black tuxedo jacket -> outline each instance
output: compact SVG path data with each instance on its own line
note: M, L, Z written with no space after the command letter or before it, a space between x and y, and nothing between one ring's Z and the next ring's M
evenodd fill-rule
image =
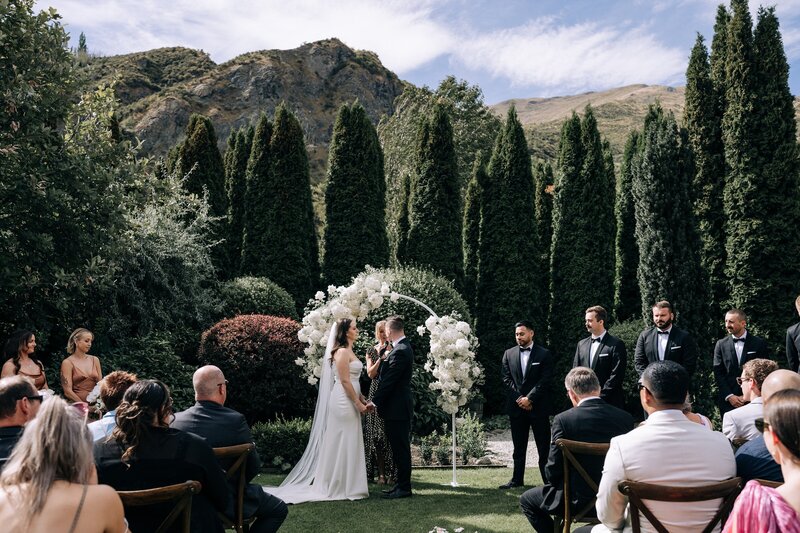
M588 337L580 341L577 346L573 362L573 368L580 366L591 368L596 374L601 386L601 398L610 403L617 406L622 406L624 401L622 388L627 362L627 354L625 345L620 339L613 336L607 330L600 342L594 360L590 363L592 339Z
M796 372L800 372L800 322L787 329L786 340L786 353L789 369Z
M380 367L380 379L372 401L376 405L378 414L385 420L410 420L412 416L413 402L411 391L411 380L414 356L411 346L407 338L403 338L394 347Z
M632 431L634 423L632 416L623 410L610 405L601 399L590 399L578 406L563 412L554 417L552 425L552 440L546 470L548 480L543 489L544 504L548 510L555 511L564 498L563 456L561 450L555 445L555 441L560 438L584 442L595 443L609 442L613 437ZM570 482L570 496L573 505L582 505L596 495L576 471L572 468ZM577 459L592 479L600 483L605 456L576 455Z
M550 351L534 343L528 360L528 364L524 379L523 378L520 360L520 347L516 346L505 351L502 361L502 378L507 393L506 410L511 417L520 417L524 416L535 417L549 416L551 412L551 393L550 386L554 364L553 357ZM521 396L526 396L532 403L532 411L527 411L518 406L516 400Z
M691 378L695 372L698 348L696 342L687 331L678 328L673 325L668 338L664 360L671 360L684 366ZM653 326L641 332L637 340L634 363L637 372L640 377L648 365L653 362L659 361L658 353L657 328Z
M735 380L741 375L741 368L747 361L758 358L768 358L768 346L764 340L748 332L742 349L741 364L737 358L733 338L730 334L717 341L714 349L713 364L713 369L718 389L719 400L723 401L728 395L733 394L738 396L742 395L742 390Z
M208 445L214 448L238 445L253 442L251 431L244 416L238 412L215 402L207 401L198 401L195 405L184 411L177 413L171 427L194 434L204 439ZM243 510L245 516L250 516L257 510L260 496L263 491L260 485L248 484L245 489L245 494ZM257 451L254 449L248 456L246 467L246 478L249 483L258 473L261 465ZM234 481L229 484L233 495L237 495L238 487ZM230 464L221 464L226 470ZM233 515L233 507L229 516Z

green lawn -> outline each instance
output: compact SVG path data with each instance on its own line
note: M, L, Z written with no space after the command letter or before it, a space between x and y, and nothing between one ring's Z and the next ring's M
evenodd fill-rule
M458 471L458 481L463 487L451 487L452 470L414 469L412 475L414 497L400 500L381 500L380 495L381 486L370 484L370 499L356 501L316 502L289 506L289 514L280 533L320 532L375 533L379 532L426 533L438 526L445 528L451 533L458 527L464 527L464 533L477 531L482 533L525 532L533 530L519 509L518 498L524 489L498 490L498 486L508 481L511 475L511 468L467 469ZM265 474L256 478L254 482L276 486L285 476ZM530 487L542 483L537 467L526 470L526 482Z

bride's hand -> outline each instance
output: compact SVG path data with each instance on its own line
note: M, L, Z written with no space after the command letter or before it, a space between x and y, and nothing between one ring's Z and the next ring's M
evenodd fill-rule
M359 413L363 415L367 413L368 409L368 408L365 404L360 401L356 403L357 410L358 408Z

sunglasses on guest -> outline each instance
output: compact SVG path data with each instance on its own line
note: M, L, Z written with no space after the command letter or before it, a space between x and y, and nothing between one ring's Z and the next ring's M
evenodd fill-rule
M766 430L765 429L770 427L770 424L762 417L760 417L755 419L754 424L757 430L762 433Z

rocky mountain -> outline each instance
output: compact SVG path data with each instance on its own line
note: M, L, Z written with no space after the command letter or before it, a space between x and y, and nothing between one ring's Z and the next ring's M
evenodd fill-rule
M294 111L304 128L308 146L313 180L318 183L324 176L328 147L337 111L341 104L358 99L375 124L381 116L392 112L393 101L403 90L403 83L395 74L384 67L373 52L352 50L336 38L307 44L291 50L268 50L248 53L218 65L204 52L182 48L167 48L117 56L91 58L82 71L88 85L117 81L116 92L122 105L119 111L123 129L141 139L146 154L164 154L182 138L185 127L192 112L204 114L213 121L222 151L231 130L248 123L255 124L262 111L270 115L282 100Z

